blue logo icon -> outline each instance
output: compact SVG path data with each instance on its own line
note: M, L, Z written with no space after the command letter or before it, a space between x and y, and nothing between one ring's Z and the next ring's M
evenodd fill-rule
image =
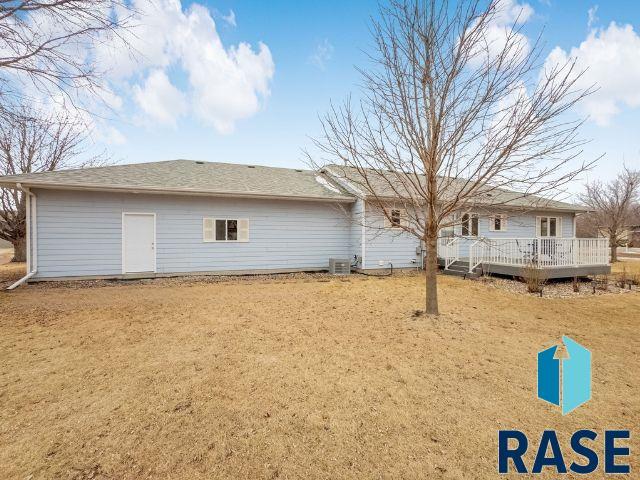
M556 345L538 353L538 376L537 380L538 398L557 406L561 406L563 416L591 399L591 352L587 349L567 336L563 336L562 340L565 348Z

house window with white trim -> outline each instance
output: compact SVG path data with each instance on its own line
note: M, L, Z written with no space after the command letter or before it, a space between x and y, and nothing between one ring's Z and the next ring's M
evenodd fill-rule
M246 219L226 219L206 218L203 218L203 242L249 242L249 221Z
M491 216L489 218L489 230L497 232L503 232L507 230L507 221L506 216L502 214Z
M402 224L405 213L403 209L394 208L389 210L388 211L388 217L386 214L384 219L385 221L385 228L400 228Z
M457 219L457 214L453 214L448 216L445 220L445 226L442 227L440 231L440 237L445 238L451 238L455 237L455 226Z
M539 237L561 237L561 217L556 217L538 216L537 219L537 233Z
M477 237L479 232L479 219L477 214L469 213L463 214L461 219L462 227L462 236L470 236Z

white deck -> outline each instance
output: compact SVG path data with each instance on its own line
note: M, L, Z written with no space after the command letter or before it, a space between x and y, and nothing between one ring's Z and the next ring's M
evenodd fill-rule
M609 266L609 249L608 238L502 238L498 239L484 238L479 238L470 245L467 258L460 258L460 237L440 238L438 254L444 261L445 269L458 260L468 261L470 271L481 265L499 265L513 267L531 266L543 269L549 269L596 266Z

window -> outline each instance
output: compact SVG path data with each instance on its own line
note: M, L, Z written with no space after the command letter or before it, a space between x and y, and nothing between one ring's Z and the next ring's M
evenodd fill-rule
M399 227L401 223L401 211L398 209L393 209L390 216L391 218L391 226L394 227Z
M502 232L507 230L507 220L505 215L501 214L489 217L489 231L498 231Z
M462 215L462 236L478 236L479 229L478 218L477 214L472 214L466 213Z
M442 227L440 231L440 238L453 238L455 235L455 225L457 221L457 217L456 213L451 215L447 216L444 222L445 226Z
M249 238L249 221L246 219L225 219L203 218L203 242L248 242Z
M388 211L389 218L385 215L384 219L385 223L385 228L400 228L400 227L405 216L405 211L402 209L395 209L395 208Z
M454 226L450 225L449 226L443 227L441 230L440 236L443 237L447 238L451 238L455 236L455 230Z
M537 217L537 235L540 237L561 237L561 218L557 217Z

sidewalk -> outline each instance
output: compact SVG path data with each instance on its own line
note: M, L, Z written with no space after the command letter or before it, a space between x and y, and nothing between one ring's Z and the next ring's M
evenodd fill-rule
M640 248L634 248L618 247L617 251L618 257L618 258L631 259L640 259Z

